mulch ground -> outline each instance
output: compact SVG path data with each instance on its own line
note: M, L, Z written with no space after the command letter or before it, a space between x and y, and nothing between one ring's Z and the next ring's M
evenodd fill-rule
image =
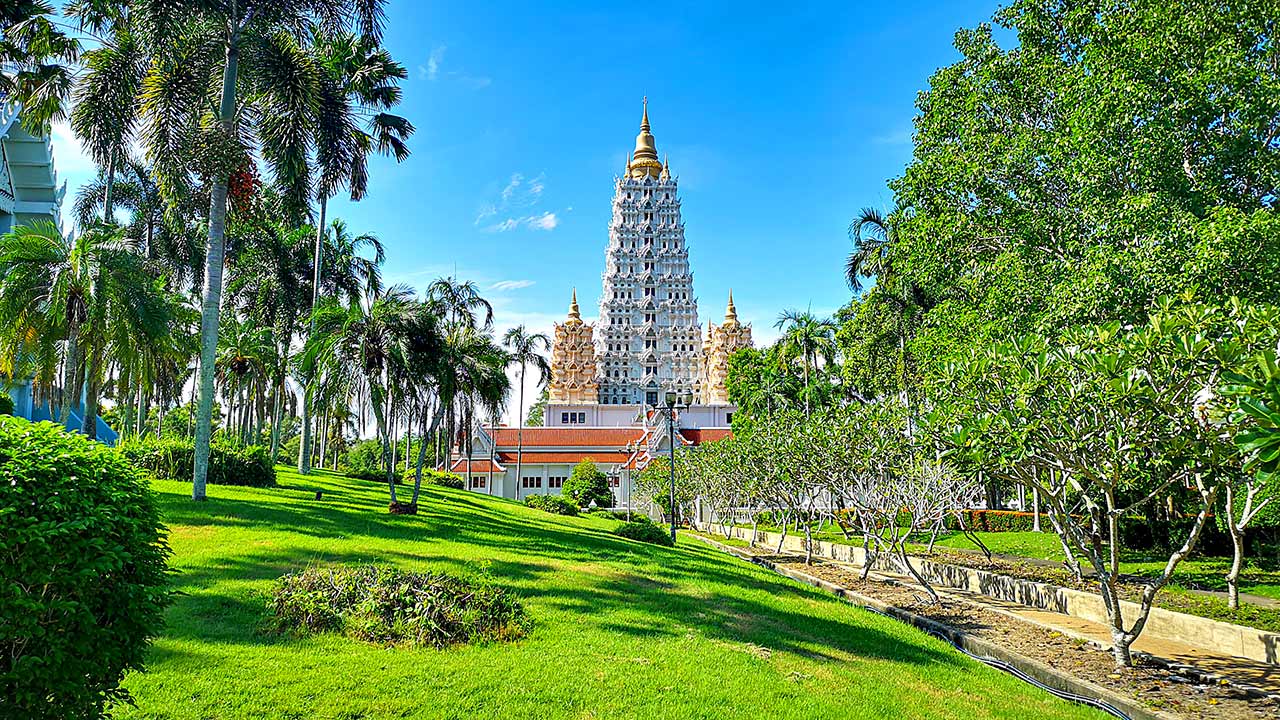
M1243 692L1228 685L1203 685L1149 663L1141 663L1133 669L1117 670L1111 655L1095 646L1021 620L968 603L952 600L941 606L928 603L926 594L921 590L885 582L861 579L857 571L841 565L816 560L806 567L801 556L775 555L768 549L739 547L738 549L809 574L859 593L950 626L1131 698L1146 706L1187 717L1220 720L1256 720L1260 718L1280 718L1280 703L1271 700L1250 698Z

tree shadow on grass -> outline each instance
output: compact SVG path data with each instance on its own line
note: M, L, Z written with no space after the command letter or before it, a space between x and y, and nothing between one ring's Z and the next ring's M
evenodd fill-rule
M165 636L214 643L271 644L284 639L260 631L268 612L266 592L259 587L235 589L236 581L261 582L314 565L374 562L426 567L466 575L485 574L525 598L535 616L535 635L570 624L637 638L700 636L716 642L758 646L820 660L845 661L859 657L913 663L958 665L965 662L955 653L912 638L910 631L889 632L890 622L849 607L824 593L777 577L688 539L677 549L646 545L612 535L606 527L570 524L486 499L473 499L457 491L427 488L420 516L391 516L371 494L321 481L316 483L330 500L299 499L298 488L260 491L198 503L166 497L164 507L167 523L191 527L258 528L316 538L343 538L345 544L368 538L386 541L448 540L478 551L475 559L417 552L407 542L404 550L335 548L323 550L266 546L233 550L181 571L175 578L176 601Z

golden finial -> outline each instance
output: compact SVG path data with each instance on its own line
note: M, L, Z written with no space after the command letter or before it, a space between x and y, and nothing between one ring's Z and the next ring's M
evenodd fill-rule
M628 174L640 180L646 176L656 178L661 174L663 166L658 159L654 138L651 132L647 111L647 95L644 100L644 108L642 118L641 128L636 138L635 148L631 156L631 160L628 166Z
M728 300L725 317L725 324L737 324L738 320L736 310L733 299L732 291L730 288L728 296Z
M572 292L572 296L571 303L568 315L569 322L581 322L580 312L578 302L576 296L576 286Z

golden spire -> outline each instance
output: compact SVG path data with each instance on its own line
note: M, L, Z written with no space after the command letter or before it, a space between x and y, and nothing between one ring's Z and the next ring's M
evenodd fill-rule
M729 291L728 300L725 317L725 325L734 325L738 324L738 319L734 303L731 288Z
M571 324L580 324L581 322L580 312L578 302L576 296L576 286L572 292L572 296L571 303L568 315L568 322Z
M660 175L660 179L670 179L669 164L669 154L664 154L663 161L663 168Z
M658 178L664 166L658 159L654 138L651 133L647 110L647 95L644 100L644 107L640 131L636 138L635 147L629 167L629 174L638 179L646 176Z

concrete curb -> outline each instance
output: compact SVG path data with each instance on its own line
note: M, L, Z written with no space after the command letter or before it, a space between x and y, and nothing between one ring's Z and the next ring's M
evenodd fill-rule
M1136 720L1181 720L1180 716L1142 706L1131 699L1106 688L1068 674L1025 656L904 609L864 595L797 570L780 566L768 560L753 556L738 549L699 535L694 535L700 540L718 549L741 559L766 568L778 574L829 592L850 604L869 607L900 621L947 638L974 654L988 656L1006 662L1046 685L1062 691L1095 698L1112 705Z
M1107 625L1106 611L1098 594L922 558L912 555L912 563L933 585L969 591L998 599ZM1152 608L1144 631L1146 635L1202 648L1211 652L1272 665L1280 665L1280 634L1157 607ZM861 547L817 540L813 544L813 556L861 567L866 561ZM795 553L804 553L804 538L791 535L783 536L769 531L759 531L760 544L769 547L776 547L781 539L782 549ZM730 525L733 536L745 540L751 535L749 529ZM1132 618L1138 605L1123 600L1126 617Z

